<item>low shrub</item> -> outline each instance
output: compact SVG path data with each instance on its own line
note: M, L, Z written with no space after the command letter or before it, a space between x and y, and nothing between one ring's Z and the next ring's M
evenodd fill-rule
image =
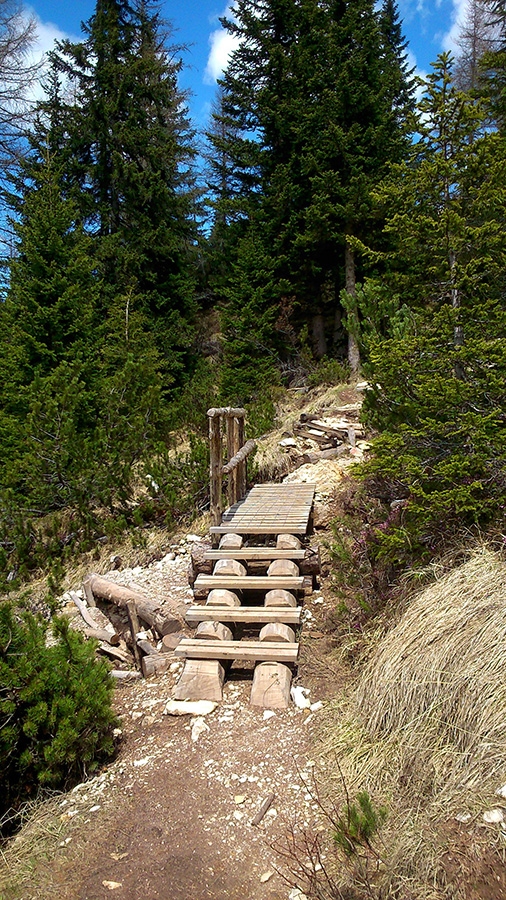
M56 617L51 625L55 642L47 646L48 624L28 612L18 613L10 602L3 602L0 608L0 814L4 819L4 830L12 827L13 815L23 802L36 796L40 788L65 789L78 782L94 771L114 753L113 728L119 723L112 709L113 684L106 662L95 659L95 645L70 629L68 621Z

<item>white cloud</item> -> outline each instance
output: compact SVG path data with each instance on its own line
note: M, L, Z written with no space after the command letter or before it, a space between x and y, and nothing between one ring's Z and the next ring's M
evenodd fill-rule
M455 54L458 48L458 40L462 27L465 22L469 6L468 0L453 0L453 7L451 19L451 25L448 31L442 35L441 43L444 50Z
M226 31L221 26L210 33L209 39L210 49L208 60L204 75L204 81L208 84L212 84L219 78L226 68L230 55L239 45L239 39L235 36ZM231 18L233 14L228 6L223 15Z
M34 18L36 25L36 36L34 41L26 58L27 63L31 65L36 65L41 64L41 67L38 78L29 91L28 101L35 102L44 98L44 92L42 86L42 81L47 70L47 55L54 47L55 41L64 39L68 36L55 25L49 22L43 22L32 9L27 8L27 17Z

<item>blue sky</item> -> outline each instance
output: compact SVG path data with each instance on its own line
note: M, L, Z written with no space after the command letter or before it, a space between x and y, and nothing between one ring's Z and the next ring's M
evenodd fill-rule
M188 47L184 54L185 70L181 79L181 86L191 91L190 107L195 126L205 126L211 102L214 96L215 80L226 61L229 40L219 25L219 16L226 12L226 0L175 0L165 0L160 4L164 16L171 21L174 29L174 42ZM426 73L438 54L444 50L453 48L459 22L465 16L466 0L399 0L399 11L403 22L404 34L409 43L410 60L420 74ZM55 37L69 36L77 39L80 34L80 23L92 15L96 0L33 0L27 8L37 16L39 31L39 49L45 50L51 47Z

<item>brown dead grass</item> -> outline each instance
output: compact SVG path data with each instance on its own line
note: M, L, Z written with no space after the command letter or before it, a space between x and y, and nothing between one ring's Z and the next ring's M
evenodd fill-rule
M506 843L497 825L476 833L475 823L482 825L482 812L503 802L493 794L506 782L506 565L498 555L483 546L465 563L416 595L396 626L382 638L362 674L354 694L335 703L326 725L325 745L330 775L328 789L332 796L343 796L343 784L351 796L366 789L375 803L387 805L390 814L383 830L383 867L377 883L378 897L412 897L436 900L469 896L464 885L457 889L448 884L445 860L447 845L443 826L458 813L470 813L475 840L498 858Z

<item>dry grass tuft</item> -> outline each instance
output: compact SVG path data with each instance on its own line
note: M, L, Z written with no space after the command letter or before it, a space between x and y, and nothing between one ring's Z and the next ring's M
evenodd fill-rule
M67 826L60 814L61 794L56 797L27 803L23 808L20 818L21 827L16 836L6 843L4 849L0 848L0 897L17 896L16 886L30 875L38 862L53 857L66 831Z
M422 592L410 606L399 623L384 640L364 673L357 700L371 736L397 735L400 741L440 749L451 748L451 767L462 786L483 784L483 777L493 778L504 772L506 761L505 733L506 705L506 567L503 561L490 551L482 550L467 563Z
M378 897L445 898L463 896L447 883L444 861L449 823L458 812L468 812L480 821L483 810L502 803L493 794L506 780L506 566L498 555L483 547L471 559L416 595L398 623L382 640L363 671L355 693L336 705L326 724L325 749L331 774L328 790L332 797L343 795L343 782L351 797L366 789L377 804L386 804L390 812L383 833L385 867L376 884ZM479 834L480 841L504 852L504 839L497 829Z

